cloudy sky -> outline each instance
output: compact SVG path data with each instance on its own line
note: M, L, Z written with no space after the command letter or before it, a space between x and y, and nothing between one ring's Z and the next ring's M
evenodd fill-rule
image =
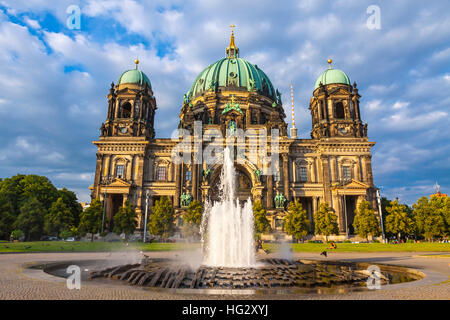
M44 0L0 0L0 177L4 178L19 173L34 173L48 176L56 186L74 190L82 201L89 200L89 186L93 181L96 148L90 142L98 138L100 125L105 120L107 107L106 95L110 85L124 71L133 67L133 61L137 56L141 61L140 67L150 77L159 108L156 117L157 137L169 137L176 126L183 95L203 68L224 56L229 39L229 24L236 24L236 41L242 57L261 67L283 94L285 106L289 109L290 81L294 83L297 125L302 138L309 138L311 119L307 108L316 78L327 68L326 59L333 58L335 67L344 70L360 89L362 118L369 123L369 139L378 142L373 149L373 166L375 182L384 195L412 204L419 196L431 194L437 180L443 192L450 193L450 3L446 1L315 0L295 1L253 0L236 1L118 0L55 1ZM81 30L67 28L67 7L77 5L81 10ZM373 13L367 12L370 5L378 5L381 15L381 29L368 28L367 21Z

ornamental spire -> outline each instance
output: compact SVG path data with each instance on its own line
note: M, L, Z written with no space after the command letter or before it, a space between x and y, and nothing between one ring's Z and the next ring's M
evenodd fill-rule
M291 80L291 95L292 113L292 128L290 129L291 139L297 139L298 137L298 132L296 127L295 126L295 113L294 102L293 87L293 83Z
M138 70L138 66L140 62L139 59L136 58L134 62L135 64L135 69Z
M329 69L332 69L332 61L333 63L332 59L328 59L328 61L327 61L329 65Z
M226 50L227 56L227 58L235 58L239 56L239 48L235 45L234 32L234 28L237 27L233 24L229 26L232 30L231 34L230 43Z

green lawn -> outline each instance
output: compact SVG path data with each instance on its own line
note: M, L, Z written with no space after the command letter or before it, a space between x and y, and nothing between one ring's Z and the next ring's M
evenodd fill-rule
M199 244L169 243L151 243L147 244L139 243L131 243L127 246L120 242L75 242L53 241L49 241L47 242L31 242L9 243L0 243L0 252L98 252L121 251L160 251L183 250L187 250L199 247Z
M137 243L130 243L128 247L119 242L73 242L51 241L49 242L28 242L14 243L4 242L0 243L0 252L98 252L121 251L161 251L184 250L190 250L200 248L200 244L180 243L153 243L149 244ZM428 252L450 252L450 244L438 243L417 243L395 244L365 243L358 244L346 243L338 243L335 252ZM321 252L328 249L328 244L312 243L292 244L294 252ZM264 244L265 248L276 252L279 245L275 244Z
M413 243L393 244L371 243L337 243L337 249L331 251L340 252L415 252L450 252L450 244L446 243ZM325 243L324 244L318 243L300 243L292 245L294 252L321 252L328 249L329 245ZM277 249L277 244L266 244L265 247L271 251Z

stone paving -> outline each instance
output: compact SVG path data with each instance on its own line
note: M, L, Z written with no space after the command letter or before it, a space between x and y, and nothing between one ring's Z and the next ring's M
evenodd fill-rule
M424 279L414 282L392 285L384 287L380 290L351 292L343 294L308 294L302 293L292 294L266 294L262 295L240 294L231 295L227 294L181 293L168 290L152 290L119 284L113 281L95 282L83 281L81 290L68 290L64 279L51 276L39 270L31 270L26 268L28 264L52 261L102 260L121 259L125 262L132 262L140 258L139 254L119 253L47 253L25 254L0 254L0 299L14 300L19 299L52 299L85 300L108 299L131 299L135 300L146 299L185 300L208 299L272 299L352 299L439 299L450 300L450 258L429 258L417 256L420 253L329 253L328 259L316 253L303 253L295 254L295 258L304 259L370 262L405 266L419 270L427 275ZM175 252L150 252L146 255L153 257L177 258L187 253Z

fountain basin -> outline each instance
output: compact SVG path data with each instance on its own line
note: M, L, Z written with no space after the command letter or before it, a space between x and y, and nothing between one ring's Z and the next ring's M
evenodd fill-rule
M145 259L139 264L120 264L105 268L94 268L95 263L91 261L86 272L82 272L82 278L87 281L113 281L117 283L148 288L187 290L191 292L208 293L233 291L233 294L240 291L256 290L260 292L265 291L299 289L315 289L315 291L323 289L365 289L368 277L367 267L373 264L361 263L305 260L293 261L281 259L263 259L258 261L259 267L251 268L236 268L201 266L196 269L169 259ZM380 280L381 285L393 284L419 280L424 276L407 268L377 264L381 271ZM48 264L41 267L47 273L61 277L66 277L65 270L71 264L80 264L80 262L67 262Z

